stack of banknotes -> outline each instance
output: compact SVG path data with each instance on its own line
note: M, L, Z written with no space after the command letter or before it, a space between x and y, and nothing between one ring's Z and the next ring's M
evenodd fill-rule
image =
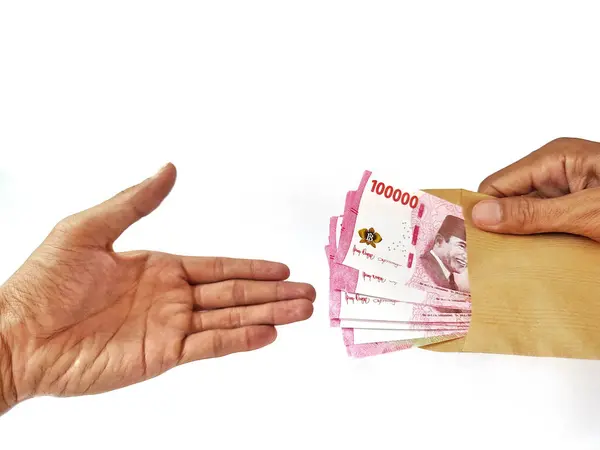
M459 338L466 335L470 323L471 303L468 274L466 231L461 207L420 190L407 190L393 181L366 170L357 188L347 193L343 214L330 217L328 243L325 247L330 271L330 325L341 328L345 346L350 356L361 357L391 352Z

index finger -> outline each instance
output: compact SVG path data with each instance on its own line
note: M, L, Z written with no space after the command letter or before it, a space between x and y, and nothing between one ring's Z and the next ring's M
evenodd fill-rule
M246 279L251 280L274 281L284 280L290 276L290 270L286 265L278 262L254 259L244 259L221 257L204 257L182 256L181 261L183 269L186 274L188 282L192 284L217 282L232 279Z
M553 141L515 162L489 176L481 182L478 192L497 197L505 197L523 195L538 192L547 197L556 197L568 193L568 181L566 177L564 161L566 156Z

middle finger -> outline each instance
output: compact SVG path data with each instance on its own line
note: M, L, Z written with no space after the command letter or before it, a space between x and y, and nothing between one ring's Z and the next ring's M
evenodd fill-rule
M257 305L235 307L216 310L194 312L193 318L192 329L192 333L215 329L230 329L249 326L260 325L284 325L308 319L312 315L313 309L313 305L311 301L307 299L297 299L273 303Z
M310 284L285 281L269 281L239 280L238 279L193 286L194 305L198 308L204 310L261 304L276 301L302 298L314 301L316 294L314 289Z

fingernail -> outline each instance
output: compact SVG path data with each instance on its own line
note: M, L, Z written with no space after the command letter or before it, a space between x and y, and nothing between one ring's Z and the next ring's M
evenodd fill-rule
M472 218L475 223L479 225L488 226L494 225L498 224L501 220L502 216L502 211L501 206L498 201L491 200L487 200L479 203L475 205L472 211Z

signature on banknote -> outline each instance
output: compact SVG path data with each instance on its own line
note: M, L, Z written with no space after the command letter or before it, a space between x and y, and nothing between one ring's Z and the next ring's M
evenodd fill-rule
M371 281L374 280L378 282L384 282L388 281L384 278L380 276L373 274L369 274L365 272L362 273L363 277L363 280L367 280Z
M355 246L357 245L353 245L352 255L356 254L366 256L368 260L369 258L370 260L374 259L374 254L370 253L363 249L359 249Z
M379 305L384 304L395 304L400 302L398 300L388 299L376 297L368 296L357 294L353 294L345 292L345 296L346 304L363 304L365 305L371 303Z
M348 355L365 356L412 348L465 336L470 326L471 306L468 278L467 249L464 220L461 206L422 191L398 188L402 183L401 175L390 181L365 170L358 189L347 192L344 213L330 218L329 243L326 249L329 258L330 280L330 325L341 328Z

